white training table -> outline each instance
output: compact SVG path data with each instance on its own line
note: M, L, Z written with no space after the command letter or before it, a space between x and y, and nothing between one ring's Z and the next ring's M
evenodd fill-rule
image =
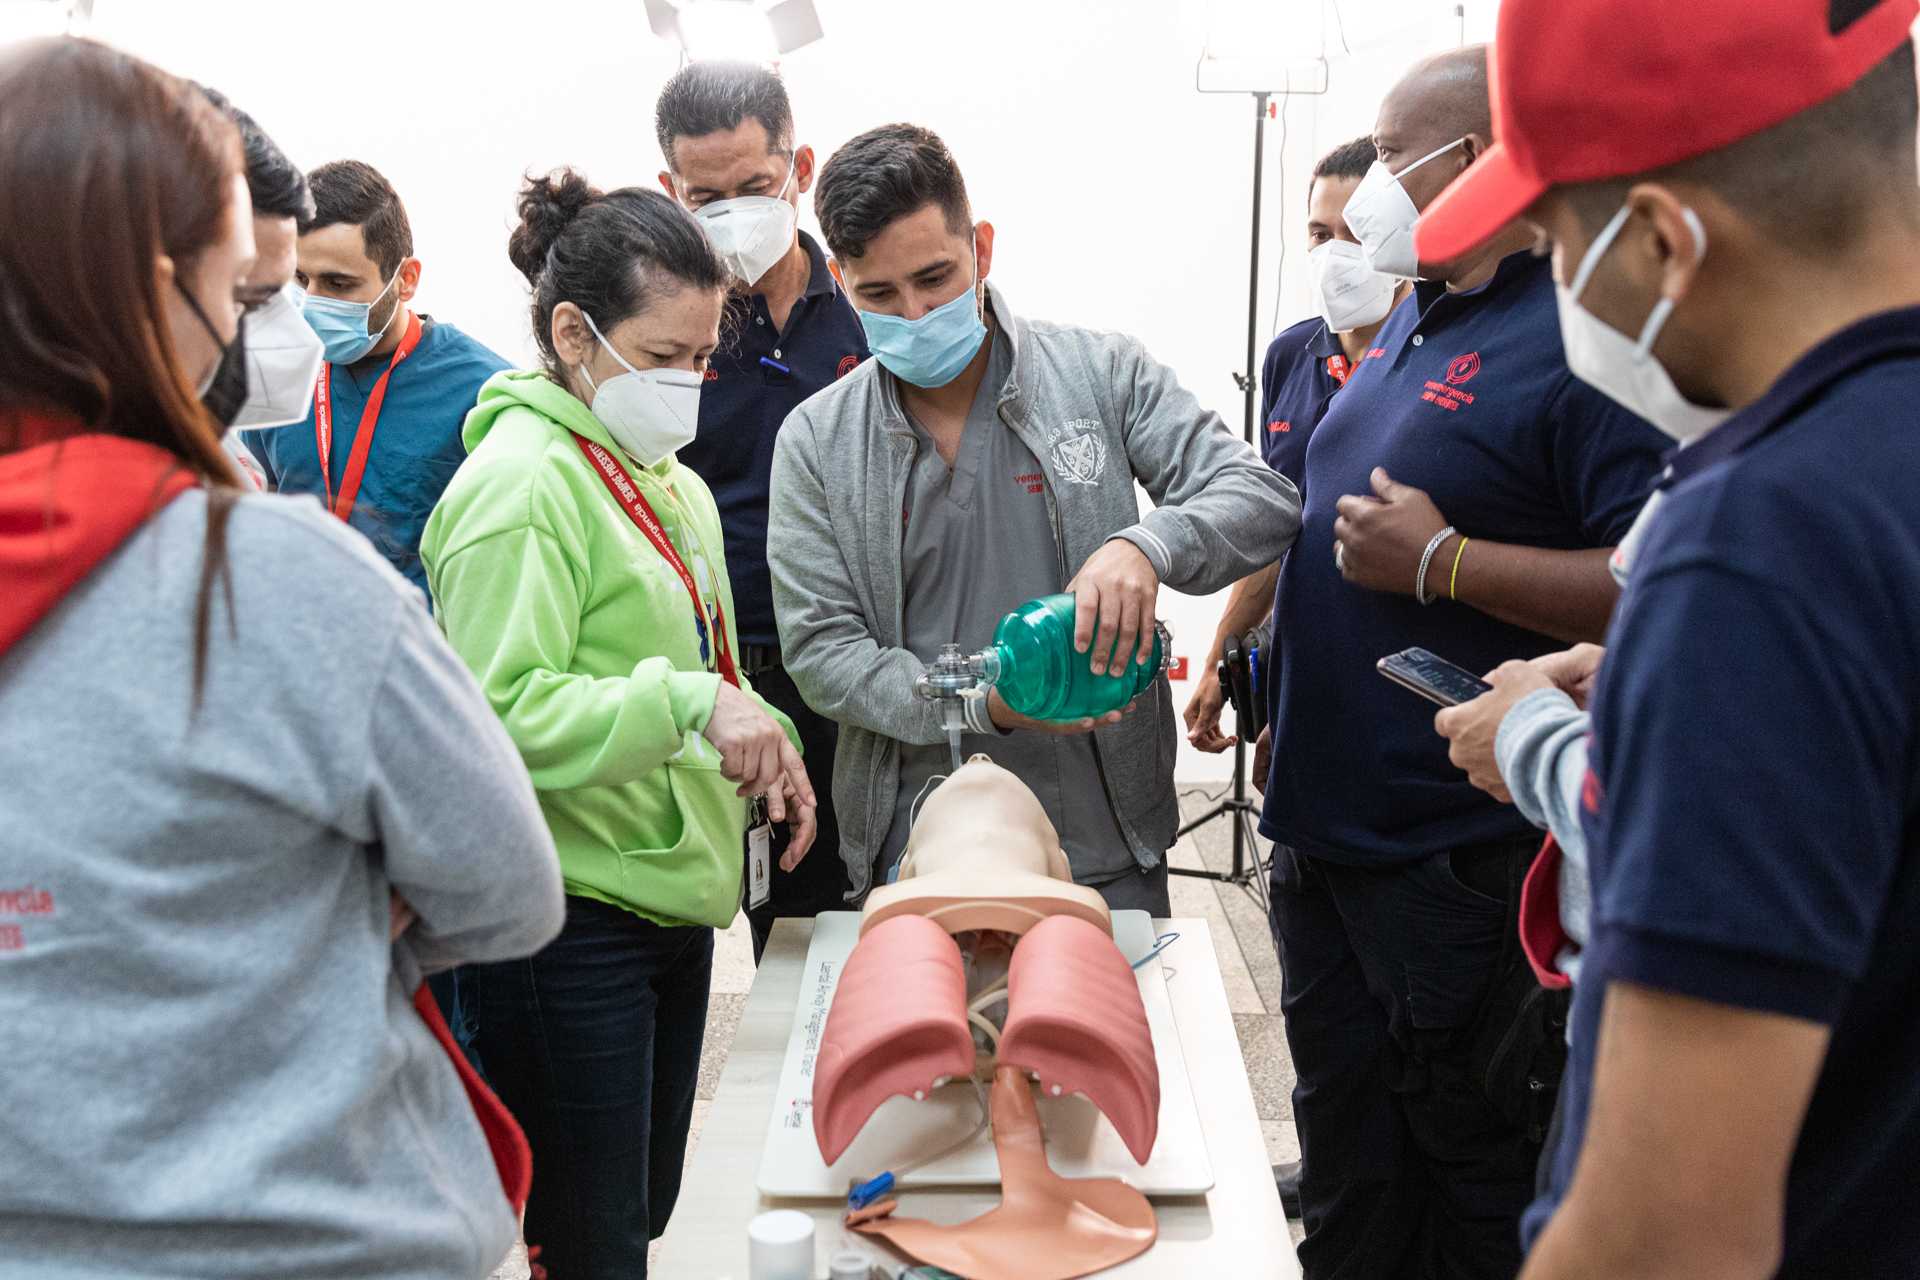
M1181 936L1161 957L1171 972L1167 984L1215 1184L1205 1195L1150 1197L1159 1220L1159 1240L1147 1253L1099 1275L1130 1280L1217 1280L1245 1276L1288 1280L1301 1274L1280 1203L1207 924L1201 919L1155 920L1155 933L1177 931ZM747 1280L746 1222L770 1208L799 1209L816 1219L816 1276L825 1277L827 1255L845 1246L840 1222L844 1201L763 1196L755 1186L799 993L814 921L789 919L776 922L753 983L727 1062L651 1276L658 1280ZM909 1189L899 1195L897 1214L953 1224L975 1217L999 1203L997 1187ZM862 1242L871 1253L883 1251L878 1242Z

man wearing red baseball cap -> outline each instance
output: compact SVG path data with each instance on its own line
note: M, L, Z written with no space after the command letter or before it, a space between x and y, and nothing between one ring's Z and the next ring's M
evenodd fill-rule
M1422 258L1459 254L1524 212L1553 245L1564 341L1574 371L1691 445L1675 454L1617 614L1592 704L1594 731L1583 808L1595 903L1573 1007L1572 1048L1548 1193L1528 1212L1529 1280L1566 1276L1881 1276L1913 1273L1920 1252L1920 622L1920 174L1916 174L1915 0L1506 0L1495 51L1495 147L1426 211L1414 237Z

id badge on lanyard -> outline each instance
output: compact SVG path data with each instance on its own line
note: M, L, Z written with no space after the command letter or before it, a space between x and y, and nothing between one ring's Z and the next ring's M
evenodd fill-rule
M748 907L753 908L764 904L770 899L772 862L771 855L772 826L767 818L764 798L756 797L749 808L749 828L746 834Z

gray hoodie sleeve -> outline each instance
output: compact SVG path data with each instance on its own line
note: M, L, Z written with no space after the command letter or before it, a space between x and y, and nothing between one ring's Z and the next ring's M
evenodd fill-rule
M1563 927L1570 938L1584 945L1589 937L1590 895L1584 834L1580 816L1581 796L1588 765L1590 718L1560 689L1538 689L1517 700L1503 718L1495 740L1496 762L1519 811L1537 826L1549 828L1561 849L1560 906Z
M1148 558L1163 584L1190 595L1210 594L1274 563L1296 538L1301 526L1301 500L1293 483L1266 465L1252 447L1232 434L1218 414L1201 406L1196 397L1180 385L1172 370L1153 359L1136 339L1122 338L1116 354L1116 385L1122 389L1123 431L1132 472L1157 506L1135 525L1114 535L1134 543Z
M356 802L366 807L354 826L370 826L383 853L387 879L421 917L400 939L424 971L433 971L466 962L508 959L533 953L558 934L564 915L560 868L553 842L522 760L464 664L439 635L422 607L403 608L370 719L367 781Z
M910 650L883 646L874 638L863 602L833 526L813 430L803 405L789 416L777 436L772 472L767 554L785 665L803 699L812 710L836 722L857 726L906 743L930 745L946 741L935 707L917 698L912 685L924 666ZM897 518L883 511L875 520L897 524Z

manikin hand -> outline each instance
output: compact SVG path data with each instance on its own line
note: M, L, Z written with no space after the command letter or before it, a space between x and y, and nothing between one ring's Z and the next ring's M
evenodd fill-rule
M1143 665L1150 661L1154 642L1154 623L1159 581L1148 557L1127 539L1111 538L1087 560L1065 590L1076 596L1075 649L1082 654L1092 650L1090 669L1095 675L1106 674L1110 656L1117 672L1137 650L1137 661ZM1093 627L1098 614L1097 636Z
M736 794L743 797L766 794L770 817L776 822L787 819L786 801L789 794L805 806L818 805L802 759L778 724L753 697L722 679L712 712L702 733L722 754L721 776L739 784Z
M1495 740L1502 721L1515 702L1536 689L1553 687L1553 682L1532 663L1512 659L1484 677L1495 687L1488 692L1467 702L1441 710L1435 717L1436 731L1450 740L1449 759L1467 773L1470 782L1504 803L1512 803L1512 797L1498 769L1495 754Z
M1031 719L1013 711L1004 701L995 687L988 692L988 713L992 723L1004 730L1021 729L1058 736L1069 736L1088 732L1096 728L1118 723L1136 704L1131 702L1125 707L1097 718L1090 718L1074 721L1046 721Z
M1217 754L1234 746L1238 740L1236 736L1223 734L1220 727L1221 714L1225 705L1225 698L1217 675L1211 670L1201 673L1198 685L1183 714L1188 731L1188 740L1197 750Z
M1392 480L1384 468L1376 467L1370 477L1376 496L1346 495L1335 502L1339 515L1334 526L1340 570L1346 581L1371 589L1413 596L1421 559L1428 542L1449 523L1425 492ZM1433 566L1429 564L1429 579L1433 580ZM1441 564L1444 573L1452 566Z

